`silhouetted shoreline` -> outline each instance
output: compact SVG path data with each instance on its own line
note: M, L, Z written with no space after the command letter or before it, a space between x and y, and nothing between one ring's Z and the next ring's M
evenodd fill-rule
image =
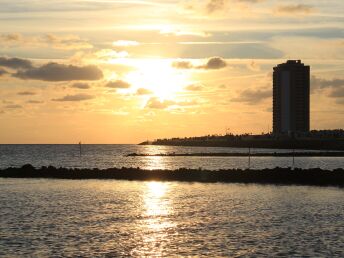
M165 153L153 154L131 153L125 156L129 157L181 157L185 156L190 157L188 156L203 157L249 157L247 156L256 157L311 157L344 157L344 152L338 152L289 152L279 153L275 152L267 153L247 153L249 152L243 153Z
M224 136L223 139L216 140L212 139L211 140L195 139L167 139L152 141L153 142L148 141L140 143L139 145L150 145L173 146L179 146L202 147L221 147L244 148L255 148L278 149L290 149L325 150L333 150L344 151L344 140L300 140L296 141L288 140L226 140Z
M291 135L275 135L271 134L253 135L248 134L236 135L231 134L221 135L210 135L194 137L157 139L153 141L146 141L139 144L142 145L151 145L174 146L217 147L248 148L288 149L296 149L319 150L333 150L344 151L344 132L341 128L337 130L322 130L318 131L314 130L308 133Z
M109 179L124 180L147 181L169 181L214 183L218 182L227 183L251 183L266 184L289 185L337 186L344 187L344 169L341 168L331 171L318 168L313 169L285 168L279 168L255 170L251 169L241 170L243 169L235 169L219 170L215 171L198 169L190 169L182 168L175 170L145 170L137 168L82 169L57 168L50 166L37 169L30 165L25 165L20 168L9 168L0 170L0 177L5 178L41 178L64 179Z

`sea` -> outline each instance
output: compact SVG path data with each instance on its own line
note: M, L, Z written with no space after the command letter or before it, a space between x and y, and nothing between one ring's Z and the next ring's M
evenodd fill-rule
M181 168L208 169L212 170L238 168L243 169L247 168L258 169L280 167L319 168L331 170L344 167L344 158L340 157L295 157L295 160L291 157L251 157L249 162L248 157L184 157L159 156L151 157L127 157L127 155L132 153L143 154L195 153L248 153L249 149L243 148L202 147L163 146L147 145L81 145L81 156L80 153L80 145L69 145L0 145L0 169L11 167L19 167L26 164L30 164L36 167L47 166L51 165L56 167L77 168L97 168L102 169L115 167L119 168L124 167L139 167L143 169L176 169ZM292 150L266 149L250 149L251 153L255 153L292 152ZM307 151L309 150L297 150L298 152Z
M112 180L0 179L0 257L205 257L344 257L344 189L335 187L289 186L250 184L163 182L153 181L147 182ZM248 168L248 157L126 157L131 153L149 154L172 153L245 152L247 149L223 148L181 147L125 145L82 145L81 154L78 145L0 145L0 168L19 167L28 163L36 167L47 166L85 168L136 167L148 169L174 169L182 167L211 169L234 168ZM294 167L310 168L319 167L327 169L344 168L343 158L314 158L295 157ZM252 157L250 163L251 168L282 167L293 166L292 158L260 157ZM252 149L251 152L285 152L285 150Z

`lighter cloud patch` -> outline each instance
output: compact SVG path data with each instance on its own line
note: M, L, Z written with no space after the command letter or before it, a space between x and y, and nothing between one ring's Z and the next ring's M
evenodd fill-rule
M97 51L95 54L96 58L105 60L106 61L110 63L113 62L114 59L123 58L125 58L129 56L128 52L124 51L118 51L120 52L110 49L104 49Z
M125 47L136 46L140 45L140 43L136 41L124 40L117 40L119 41L115 41L111 44L114 46Z
M8 33L6 34L0 34L0 45L4 47L33 47L38 48L45 47L49 47L57 49L68 50L90 49L94 46L87 41L82 39L78 36L74 35L63 35L47 34L36 36L25 36L21 34L17 33Z
M123 111L124 110L120 110L116 111L113 111L110 113L116 116L125 116L129 115L129 112Z
M296 4L294 5L282 5L275 8L274 13L278 15L294 16L295 15L308 15L314 12L315 11L313 7L309 5L301 4Z

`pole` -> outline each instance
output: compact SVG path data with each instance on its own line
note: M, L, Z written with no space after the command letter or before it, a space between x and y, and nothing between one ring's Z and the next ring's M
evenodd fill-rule
M79 143L79 151L80 159L82 154L81 144L81 140Z

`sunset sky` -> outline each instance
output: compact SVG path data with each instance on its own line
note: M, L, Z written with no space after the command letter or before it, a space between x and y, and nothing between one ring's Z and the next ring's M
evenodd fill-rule
M306 0L302 1L252 0L163 0L0 0L0 143L75 143L81 141L87 143L136 143L149 139L216 134L224 134L226 130L235 133L256 133L267 132L272 126L272 67L289 59L300 59L306 64L311 66L311 129L327 129L344 128L344 0Z

